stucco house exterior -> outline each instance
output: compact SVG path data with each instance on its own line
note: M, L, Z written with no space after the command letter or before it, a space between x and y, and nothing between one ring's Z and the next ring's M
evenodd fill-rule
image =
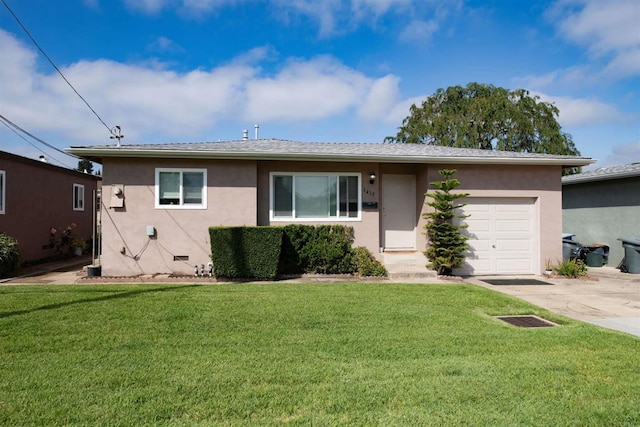
M588 158L452 148L426 145L358 143L317 143L267 139L222 142L72 147L67 151L103 164L102 269L103 275L130 275L164 273L191 274L194 265L205 264L210 260L208 226L237 225L258 226L297 223L319 224L338 223L353 226L355 233L355 245L366 247L376 256L389 251L423 252L426 242L423 233L426 192L430 183L440 179L438 170L454 167L462 184L459 190L470 194L464 212L472 215L468 219L471 250L462 274L539 274L544 268L545 259L562 259L561 171L564 166L582 166L592 162Z
M87 240L92 238L94 222L92 196L98 187L99 177L6 152L0 150L0 231L16 238L19 244L21 262L36 261L55 256L55 248L50 246L52 228L56 230L56 237L66 229L73 226L72 235Z
M562 178L563 193L562 198L564 232L576 235L574 239L585 245L596 243L607 244L610 248L608 265L615 267L619 265L624 257L624 250L618 238L640 237L640 163L602 168Z

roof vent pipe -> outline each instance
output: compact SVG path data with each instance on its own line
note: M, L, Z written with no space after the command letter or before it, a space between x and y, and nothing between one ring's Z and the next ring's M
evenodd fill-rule
M246 130L243 130L243 135L242 139L243 141L247 141L248 139L248 130L244 129Z
M255 127L255 140L258 140L259 138L259 124L255 124L254 129Z
M46 163L47 163L47 160L45 156L44 155L40 155L39 158L40 161Z

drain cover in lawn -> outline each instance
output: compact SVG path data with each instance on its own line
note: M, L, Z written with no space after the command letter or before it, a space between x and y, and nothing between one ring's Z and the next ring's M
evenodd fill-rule
M483 281L489 284L498 286L503 285L517 286L526 285L551 285L553 284L542 281L534 279L487 279Z
M554 323L533 315L520 315L518 316L495 316L499 319L512 325L519 327L531 328L544 327L552 327L557 325Z

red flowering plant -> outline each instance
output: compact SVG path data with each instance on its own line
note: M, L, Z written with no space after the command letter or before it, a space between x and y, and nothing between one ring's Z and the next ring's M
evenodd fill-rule
M64 227L50 227L50 240L49 247L54 249L55 253L62 255L67 255L71 251L72 245L72 241L74 240L73 231L76 227L76 223L72 223Z

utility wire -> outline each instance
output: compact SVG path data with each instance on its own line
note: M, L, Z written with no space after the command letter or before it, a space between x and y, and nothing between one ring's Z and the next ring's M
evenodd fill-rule
M62 162L44 151L27 139L3 120L0 120L0 122L19 137L44 155L48 156L52 159L56 161L58 163L63 166L66 166Z
M0 0L4 5L17 22L34 44L53 67L63 79L76 94L86 105L93 113L104 126L106 127L110 134L115 135L111 128L110 128L86 100L75 88L67 79L64 75L47 54L38 43L25 26L20 20L10 7L5 0Z
M27 135L33 139L54 150L58 152L73 158L80 159L80 157L70 154L46 142L30 133L0 114L0 121L15 132L16 130L21 132Z

